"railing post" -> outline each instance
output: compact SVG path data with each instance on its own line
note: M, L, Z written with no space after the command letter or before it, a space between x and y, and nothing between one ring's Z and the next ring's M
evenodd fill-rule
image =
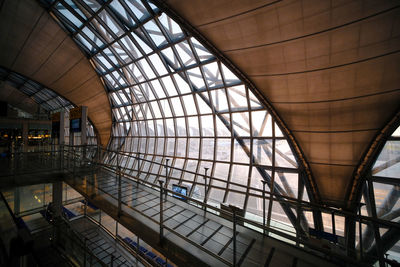
M204 179L204 204L206 204L207 190L207 172L209 168L205 167L204 168L205 172ZM206 205L204 205L204 210L206 210Z
M73 148L73 180L76 185L76 151L74 146Z
M111 255L111 261L110 266L113 267L114 261L115 256L112 254Z
M117 169L118 185L118 217L120 217L122 212L121 207L121 169L120 165L119 154L117 154Z
M140 251L140 249L139 251L140 243L140 239L137 235L137 241L136 252L138 256ZM138 260L137 257L136 260Z
M267 232L266 231L266 211L265 207L266 209L265 200L265 188L266 182L265 180L261 180L261 181L263 185L262 197L263 203L263 233L265 236Z
M361 209L363 205L365 205L364 203L360 203L359 206L359 241L360 255L360 259L362 262L363 258L363 252L362 235L362 226L361 213Z
M169 160L171 159L166 159L166 181L165 185L167 188L169 180L168 175L168 170ZM165 191L165 197L167 200L167 195L168 191L166 189Z
M137 187L139 187L140 173L140 154L138 151L138 167L137 182Z
M300 216L301 211L298 198L297 200L296 198L296 220L295 224L296 234L296 246L299 246L300 242L299 241L301 237L302 233L301 225L300 221L301 215Z
M63 161L64 157L64 146L62 143L59 147L59 151L60 163L60 168L61 172L63 169L63 165L64 161L63 163L64 159Z
M160 181L159 179L160 189L160 222L159 237L159 241L160 245L162 244L163 236L163 181Z
M237 262L236 261L236 251L237 253L236 244L236 227L237 221L236 215L237 207L232 205L230 205L231 211L232 209L233 223L233 266L235 267Z
M118 217L120 217L122 212L121 207L121 170L120 166L117 167L118 177Z
M68 146L67 149L66 153L67 157L67 171L69 171L70 167L70 146Z

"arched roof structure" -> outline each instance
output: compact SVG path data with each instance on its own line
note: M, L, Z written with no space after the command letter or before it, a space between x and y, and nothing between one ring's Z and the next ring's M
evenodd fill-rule
M166 3L165 8L172 9L187 21L240 69L268 99L297 141L309 164L322 201L337 206L344 206L355 201L356 190L360 178L356 170L374 138L399 109L400 91L400 56L399 21L400 7L397 1L203 1L168 0L159 2Z
M354 202L358 183L357 168L373 140L384 126L399 110L400 85L399 42L399 6L397 1L200 1L169 0L165 1L154 1L158 9L141 1L151 17L165 11L178 20L184 20L194 33L193 38L201 40L202 35L212 47L242 72L244 78L265 98L281 120L284 134L296 138L291 143L298 146L310 171L308 179L311 184L315 182L314 193L324 203L344 207L349 202ZM70 36L56 24L49 14L34 1L2 1L0 23L1 43L0 65L20 73L39 82L65 96L76 104L89 106L89 116L98 130L103 145L108 143L112 125L111 112L115 118L122 119L135 111L125 108L124 93L112 93L109 100L104 87L112 84L124 87L123 80L106 70L109 66L94 65L97 59L90 57L101 38L91 40L89 35L79 40L87 47L80 51L70 38L80 39L70 31L78 27L74 21L64 29L70 32ZM216 62L220 73L213 73L224 85L220 87L213 83L203 68L210 59L208 53L194 59L200 63L199 73L185 74L187 79L203 76L209 100L213 99L211 91L217 94L219 90L210 87L229 88L223 64ZM160 40L160 33L166 36L169 44L184 37L176 35L163 26L158 32L145 36L157 47L154 55L160 55L164 40ZM143 21L131 19L122 13L118 14L118 1L109 1L115 4L113 14L132 27ZM123 43L124 30L117 21L110 36L121 42L123 47L131 44ZM143 64L149 63L147 55L152 56L139 45L140 40L133 37L132 41L139 50L128 52L143 54ZM144 83L153 78L145 77L153 71L149 64L146 70L140 67L132 79L142 77ZM181 49L202 50L200 45L191 39ZM188 61L171 60L176 64L187 69L194 66ZM139 101L137 107L144 117L143 102ZM111 55L102 48L99 53L105 58ZM103 82L99 78L101 67L105 71ZM173 97L166 96L164 100L173 105ZM103 8L91 12L101 17ZM108 31L100 21L98 31ZM157 18L156 27L160 27L163 18ZM213 119L219 110L212 110L210 115ZM169 74L165 59L160 58ZM245 89L246 96L250 96L251 90ZM51 5L54 1L40 1ZM177 86L177 81L173 78L171 82ZM71 7L68 12L78 12ZM88 5L97 3L87 0ZM69 0L61 3L74 3ZM166 117L161 117L167 124Z
M76 106L64 97L36 82L31 80L24 76L1 67L0 68L0 100L6 100L7 103L31 115L37 114L40 108L49 113L62 112L69 110ZM86 130L87 140L87 144L94 145L98 144L98 136L97 131L90 120L88 120Z
M127 158L117 158L111 153L108 158L110 163L116 163L142 179L155 184L163 176L167 176L167 186L171 188L175 184L189 187L189 195L218 205L225 202L239 206L250 214L262 215L262 179L267 183L271 191L281 196L308 201L308 195L304 188L307 182L302 175L301 163L291 148L293 144L280 130L281 123L262 99L255 95L256 91L227 67L222 59L209 51L188 29L179 25L152 1L118 1L102 2L87 0L83 1L42 1L42 3L87 56L103 82L111 102L113 117L112 139L109 145L109 149L140 155L144 161L133 161ZM296 224L296 215L287 204L271 203L272 219ZM210 168L207 191L202 180L203 168ZM170 172L165 175L161 164L167 163L171 159ZM312 218L306 219L302 212L301 220L304 228Z
M100 80L85 56L73 42L69 36L61 29L50 15L35 1L1 1L0 6L0 33L2 37L0 41L0 66L20 74L53 90L60 95L65 97L78 106L83 105L88 106L89 117L98 131L99 140L102 145L107 145L110 137L111 127L111 113L108 99Z

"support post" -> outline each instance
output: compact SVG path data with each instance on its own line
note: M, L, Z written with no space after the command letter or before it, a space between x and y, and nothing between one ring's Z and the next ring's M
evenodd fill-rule
M267 234L266 227L266 219L265 215L266 217L265 196L265 187L267 182L265 180L261 180L261 181L263 185L262 199L263 203L263 234L265 235Z
M60 164L59 162L60 169L62 172L64 165L64 144L60 144L59 147L59 152Z
M121 203L121 168L120 163L118 159L119 159L118 154L117 155L117 170L118 186L118 217L120 217L122 212Z
M73 148L73 155L72 153L73 159L73 180L76 185L76 150L74 146Z
M276 152L276 148L275 125L275 120L272 120L272 167L271 174L270 191L270 195L268 211L267 224L268 228L270 225L270 223L272 215L272 210L274 198L275 190L275 168Z
M355 243L355 227L356 227L355 223L355 219L353 217L347 216L349 217L345 217L345 230L346 244L347 256L351 257L356 258Z
M231 211L232 209L233 223L233 267L235 267L237 263L236 258L237 249L236 242L236 230L237 220L236 216L237 208L236 206L230 205Z
M372 226L374 230L376 245L377 254L379 259L379 266L381 267L385 267L385 263L384 254L382 246L382 242L380 234L378 225L374 222L372 222ZM375 203L375 196L373 188L372 176L370 174L367 178L368 188L369 200L371 205L371 209L372 217L377 220L376 204Z
M139 185L140 181L139 183L140 177L140 152L138 152L138 160L137 158L138 162L138 167L137 182L137 187L139 187Z
M163 181L160 181L159 179L160 191L160 222L159 237L159 241L160 245L162 245L163 235Z
M86 146L87 144L87 134L86 136L87 128L87 121L88 107L86 106L82 106L81 109L81 145Z
M361 213L361 209L363 205L365 205L364 203L360 203L359 206L359 211L358 209L359 213L359 241L360 257L361 262L363 259L363 250L362 233L362 226Z
M207 198L207 172L209 168L205 167L204 168L205 172L204 179L204 204L206 204ZM204 205L204 210L206 210L206 205Z
M166 180L165 185L167 188L169 180L168 176L168 172L169 160L171 159L166 159ZM169 191L165 190L165 199L167 199L167 196L168 192Z
M331 213L332 227L332 231L333 235L336 235L336 231L335 220L335 216L333 210Z

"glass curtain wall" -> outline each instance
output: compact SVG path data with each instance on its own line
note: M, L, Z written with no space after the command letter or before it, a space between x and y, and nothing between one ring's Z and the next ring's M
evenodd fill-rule
M362 201L367 204L363 207L365 215L396 223L400 223L400 127L398 127L388 139L372 168L368 178L371 182L366 182L363 188ZM400 263L400 244L398 230L390 227L379 227L379 236L375 235L373 225L363 225L362 236L362 249L365 254L377 255L377 248L385 254L388 259L394 260ZM376 238L380 239L381 247L377 242ZM361 249L358 241L357 249Z
M186 186L190 196L211 204L229 203L244 209L247 215L259 220L263 214L262 180L267 182L266 190L282 195L308 201L308 195L303 182L299 177L299 164L285 137L262 101L218 58L214 55L187 29L182 28L152 1L130 0L123 1L69 0L41 0L41 2L86 54L108 92L113 115L112 138L108 149L123 152L140 157L140 161L125 157L117 159L125 170L156 186L159 179L165 180L166 169L164 165L168 163L168 189L175 185ZM271 220L295 224L296 208L266 201L266 207L272 211ZM114 153L109 153L106 159L107 163L118 164ZM303 227L312 222L312 216L301 216ZM204 169L208 168L205 191Z

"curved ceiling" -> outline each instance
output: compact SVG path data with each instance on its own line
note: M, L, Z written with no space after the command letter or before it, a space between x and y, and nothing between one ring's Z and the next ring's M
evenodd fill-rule
M346 200L355 201L351 197L358 181L354 180L354 173L362 157L376 135L399 109L400 95L400 6L398 1L321 1L317 0L297 1L259 1L165 0L166 5L186 20L241 70L270 102L294 136L307 158L322 201L339 206L345 205Z
M78 106L88 106L89 116L98 132L101 144L106 146L110 137L111 125L111 112L108 97L100 80L87 59L72 40L45 10L35 1L14 0L12 1L2 1L0 7L0 52L0 65L6 68L19 73L50 88L59 94L65 97Z
M4 101L19 109L20 109L28 113L33 114L37 113L39 106L36 102L25 94L21 92L16 88L9 84L3 81L0 81L0 101Z

